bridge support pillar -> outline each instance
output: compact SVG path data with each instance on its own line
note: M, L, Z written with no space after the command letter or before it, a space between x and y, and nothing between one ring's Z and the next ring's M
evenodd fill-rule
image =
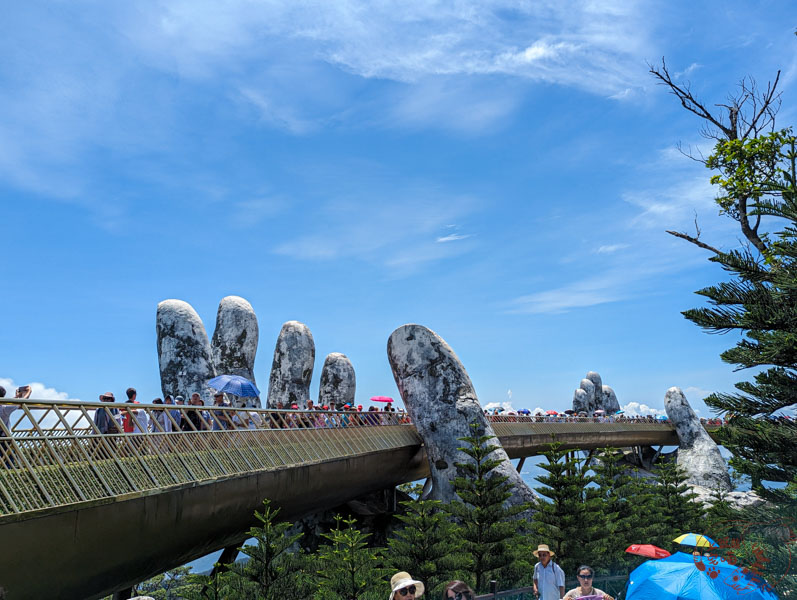
M227 564L232 563L237 557L239 551L240 545L236 544L236 545L225 547L211 572L211 576L214 576L227 570Z

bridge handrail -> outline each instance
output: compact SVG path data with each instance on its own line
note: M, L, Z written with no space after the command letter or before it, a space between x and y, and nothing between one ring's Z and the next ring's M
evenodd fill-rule
M17 407L9 414L0 414L0 520L13 515L156 490L266 470L299 466L422 443L417 433L399 413L274 410L204 406L0 399L0 410ZM109 433L102 432L96 421L97 411L108 417ZM257 414L257 428L248 427ZM378 436L373 434L374 425L381 425Z
M174 433L182 431L197 431L259 429L313 429L335 427L355 427L406 424L412 422L407 412L399 411L373 411L301 409L271 409L209 405L189 405L113 402L96 402L0 398L0 438L75 435L97 435L109 433L97 427L98 413L104 413L106 423L111 429L110 433ZM648 423L671 427L670 421L644 417L592 417L533 415L485 415L491 423ZM718 420L709 420L708 425L722 424Z

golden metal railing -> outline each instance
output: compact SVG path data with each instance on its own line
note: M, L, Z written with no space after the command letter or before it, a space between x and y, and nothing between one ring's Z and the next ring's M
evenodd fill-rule
M0 517L156 490L253 472L302 465L421 443L420 438L403 413L238 409L222 406L199 406L70 402L0 399L0 500ZM374 436L367 428L381 426L380 435Z
M1 399L0 409L0 519L29 512L135 494L259 471L284 468L422 443L406 412L384 412L272 410L207 406ZM490 415L497 435L524 435L532 424L535 433L544 433L549 422L558 433L564 422L584 424L564 427L592 431L607 421L603 418L550 418L531 415ZM640 420L622 420L607 428L638 428ZM671 426L667 421L642 420L644 427ZM373 427L379 426L379 435L373 435Z

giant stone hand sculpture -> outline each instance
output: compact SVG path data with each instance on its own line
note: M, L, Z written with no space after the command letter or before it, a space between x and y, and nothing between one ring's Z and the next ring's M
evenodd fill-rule
M587 373L586 378L581 380L579 389L575 390L572 408L577 413L586 412L588 416L592 416L593 412L597 410L603 410L607 414L613 414L620 410L619 402L613 389L609 386L602 384L601 376L597 372L591 371Z
M456 497L452 482L455 477L465 475L454 463L465 463L471 459L458 449L463 444L458 438L472 435L470 424L477 423L479 434L495 435L492 426L486 419L466 370L449 345L434 332L420 325L410 324L399 327L390 335L387 348L390 365L400 393L414 424L425 443L433 487L429 498L448 502ZM499 446L490 457L502 460L496 472L507 477L513 494L507 502L516 505L532 501L537 497L521 478L496 437L490 442Z
M313 337L308 327L297 321L287 321L282 327L277 340L269 382L268 399L268 408L276 408L277 402L281 402L286 409L295 402L300 408L305 408L309 399L309 389L314 365L315 349Z
M156 318L157 345L162 391L164 395L181 395L188 399L192 393L199 393L204 404L211 404L213 392L205 383L216 375L211 356L210 346L205 328L200 318L191 305L181 300L169 299L158 303Z
M726 464L716 444L707 432L679 387L672 387L666 393L664 403L668 418L675 428L679 439L679 447L677 453L677 464L683 467L687 474L689 483L714 490L731 491L732 487Z
M355 400L356 382L355 372L351 362L345 354L339 353L330 353L325 359L321 374L318 401L321 406L327 405L331 408L341 409L345 404L353 405Z
M254 363L257 350L259 333L257 318L249 302L239 296L227 296L221 300L218 309L215 329L211 343L211 350L216 372L220 374L240 375L255 383ZM258 398L234 397L235 406L260 408L261 404Z

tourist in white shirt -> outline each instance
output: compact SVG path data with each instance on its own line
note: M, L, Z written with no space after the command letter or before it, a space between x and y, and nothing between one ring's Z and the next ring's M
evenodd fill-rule
M565 582L565 576L563 570L551 559L555 555L546 544L540 544L537 549L532 553L541 561L534 565L533 577L534 593L542 600L559 600L564 596Z

